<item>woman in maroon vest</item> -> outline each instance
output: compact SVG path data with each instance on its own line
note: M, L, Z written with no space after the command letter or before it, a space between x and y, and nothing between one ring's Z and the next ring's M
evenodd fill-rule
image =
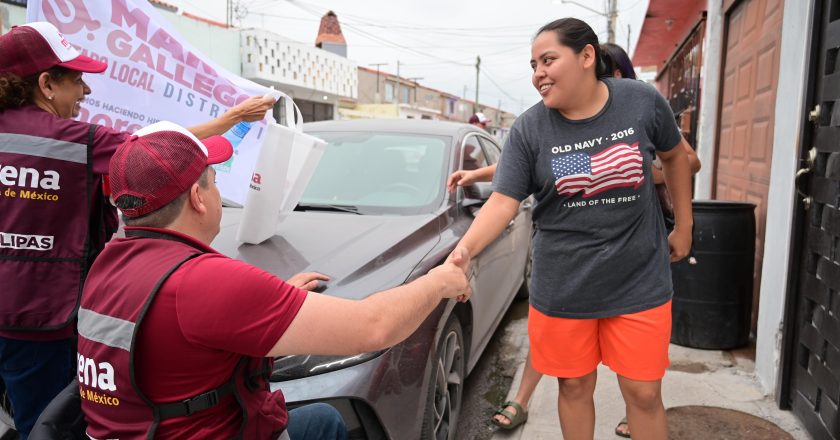
M109 161L116 149L131 134L76 121L82 102L91 91L82 77L83 73L102 73L107 65L80 54L50 23L41 22L15 27L0 38L0 213L0 281L3 287L0 296L0 394L5 393L10 401L16 426L24 440L44 406L70 381L74 365L73 329L81 288L89 266L117 227L116 214L103 193L103 175L107 174ZM256 97L247 100L216 119L189 130L201 138L223 133L240 121L259 121L273 105L273 100Z

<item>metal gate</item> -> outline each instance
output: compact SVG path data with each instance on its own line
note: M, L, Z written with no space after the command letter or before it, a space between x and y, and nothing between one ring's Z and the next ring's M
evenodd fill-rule
M840 439L840 418L837 413L840 402L840 208L840 103L840 0L816 0L814 20L815 31L813 47L812 96L811 129L804 139L805 150L797 177L797 189L801 201L796 239L799 258L794 258L792 277L795 291L786 321L793 324L788 330L783 358L787 361L782 383L783 388L782 403L789 405L815 439Z

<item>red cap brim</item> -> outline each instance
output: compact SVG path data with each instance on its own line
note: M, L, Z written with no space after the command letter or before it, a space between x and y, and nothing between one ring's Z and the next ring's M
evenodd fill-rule
M218 164L227 161L233 154L233 150L232 145L225 137L217 135L201 140L202 143L206 148L208 152L208 165Z
M107 64L103 62L95 60L85 55L81 55L76 58L68 62L57 64L60 66L77 71L91 73L103 73L107 68Z

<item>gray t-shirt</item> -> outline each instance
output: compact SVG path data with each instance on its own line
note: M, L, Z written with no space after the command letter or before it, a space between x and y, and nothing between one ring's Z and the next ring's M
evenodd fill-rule
M643 82L608 78L604 80L609 90L609 99L598 115L582 120L570 120L540 102L521 115L513 124L494 178L494 190L520 201L533 194L537 201L533 216L537 229L534 241L534 259L532 273L531 305L548 316L580 319L601 318L638 312L664 304L671 298L672 288L667 238L652 179L651 166L656 150L668 151L680 144L681 136L668 103L653 87Z

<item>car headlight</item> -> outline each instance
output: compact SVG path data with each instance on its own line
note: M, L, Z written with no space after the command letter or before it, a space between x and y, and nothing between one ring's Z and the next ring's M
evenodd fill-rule
M330 356L296 355L275 358L270 381L277 382L308 377L350 367L368 361L377 357L387 350L365 353L349 356Z

